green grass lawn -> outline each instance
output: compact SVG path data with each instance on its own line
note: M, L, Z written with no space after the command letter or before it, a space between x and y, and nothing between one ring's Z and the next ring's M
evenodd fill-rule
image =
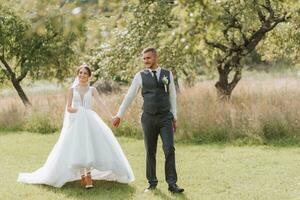
M206 145L176 144L177 171L179 179L178 184L186 189L183 195L173 195L167 191L167 186L164 180L164 159L160 144L159 146L157 165L159 183L156 192L144 193L143 191L147 184L145 177L145 162L143 141L129 138L118 138L136 176L136 180L129 185L104 181L96 181L94 189L86 190L80 187L78 181L65 184L61 189L40 185L24 185L16 182L19 172L30 172L40 167L45 161L50 151L58 138L58 134L46 135L27 133L0 133L0 200L34 200L59 199L63 200L78 199L95 199L99 200L104 199L176 199L213 199L228 199L232 200L253 199L271 200L300 199L300 149L296 147L247 146L242 147L227 145Z

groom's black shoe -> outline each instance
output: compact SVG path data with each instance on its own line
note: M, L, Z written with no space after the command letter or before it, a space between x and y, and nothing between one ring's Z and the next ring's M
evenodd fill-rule
M156 185L150 185L143 191L146 192L152 191L156 189Z
M177 184L172 184L174 185L169 185L169 186L168 190L173 193L181 193L185 190L184 189L179 187Z

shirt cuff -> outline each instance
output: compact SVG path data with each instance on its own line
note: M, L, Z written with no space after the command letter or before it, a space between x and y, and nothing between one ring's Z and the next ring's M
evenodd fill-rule
M116 114L116 117L121 118L123 117L123 113L122 115L120 111Z
M177 119L177 114L175 112L175 114L172 112L171 112L173 115L175 122Z

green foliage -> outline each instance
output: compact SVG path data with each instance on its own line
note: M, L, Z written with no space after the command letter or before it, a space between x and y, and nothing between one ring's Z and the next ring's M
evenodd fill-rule
M75 59L72 45L76 39L75 34L71 32L67 33L65 32L63 23L58 23L65 20L59 11L51 13L53 15L46 16L41 26L34 23L34 21L37 21L38 15L34 16L30 19L23 18L17 15L11 10L1 5L0 8L0 48L1 52L0 55L11 67L16 76L22 77L28 74L33 79L49 79L56 78L61 80L69 74L71 69L69 66ZM3 73L8 73L6 68L1 68Z
M142 68L139 55L144 47L153 46L159 49L161 65L172 70L176 78L180 78L188 83L193 83L200 74L214 74L217 62L225 54L219 49L206 45L205 40L218 42L228 47L234 43L237 46L243 43L243 37L248 37L259 27L260 23L257 11L257 6L251 1L232 0L228 1L172 1L168 0L132 1L62 1L59 9L55 1L20 1L15 9L23 18L32 33L36 33L40 37L36 40L48 41L53 35L53 30L63 33L64 41L57 37L56 44L47 49L47 44L41 51L35 50L29 57L33 57L23 68L35 69L29 73L33 78L42 77L62 79L70 73L70 64L82 59L83 55L94 49L86 58L95 70L95 79L112 79L118 81L128 82L137 71ZM273 0L271 2L275 13L283 14L286 10L291 19L288 23L280 25L267 35L257 49L258 56L262 56L262 60L290 59L294 61L298 61L299 32L297 25L299 21L299 6L297 1L285 1ZM26 53L34 45L29 42L37 44L35 40L26 40L27 47L21 47ZM235 25L241 25L241 29L227 27L233 20L238 20ZM71 14L75 8L80 10L79 14ZM250 56L246 59L247 63L251 62L254 57ZM41 56L46 59L41 63L37 62ZM15 57L13 63L17 63L21 60ZM257 0L258 4L263 5L265 1ZM40 57L35 56L37 52L42 53ZM11 1L3 3L12 6ZM266 8L262 14L268 15ZM3 70L0 75L3 81ZM72 54L76 52L76 58Z
M300 32L298 28L296 28L296 24L299 24L300 20L296 21L298 22L293 22L283 25L282 25L275 31L269 34L269 37L258 47L258 51L263 55L262 59L266 61L277 61L286 60L291 62L297 65L300 63L299 54L300 48L299 50L300 44Z
M96 78L112 79L126 82L132 79L133 74L142 68L141 63L141 52L143 48L150 46L156 47L159 52L161 65L172 70L176 78L178 73L180 73L192 81L195 76L195 70L191 70L190 68L194 63L197 67L201 62L199 56L192 55L188 54L189 47L185 44L180 36L175 34L174 28L178 26L180 22L174 21L173 10L176 5L172 1L161 0L157 1L139 1L135 3L130 3L126 8L125 16L122 20L126 19L124 28L117 27L113 32L114 34L111 40L105 42L94 51L88 58L91 64L96 71L95 74ZM186 53L182 52L185 48Z
M136 72L141 69L140 54L141 50L148 46L153 46L158 48L160 56L160 64L167 67L174 71L175 77L179 77L189 83L193 83L197 78L197 76L204 73L210 74L215 71L217 63L225 56L225 52L206 44L206 41L213 41L228 47L235 45L237 47L245 42L245 38L249 39L255 31L259 29L261 24L257 10L261 10L263 15L268 16L268 10L262 6L258 8L258 5L264 5L267 1L259 0L256 4L251 1L241 1L237 0L223 1L169 1L165 0L149 1L139 1L128 3L124 12L122 22L123 26L115 28L111 36L110 40L104 42L89 55L88 60L96 71L95 78L113 79L119 81L129 81ZM287 12L286 17L292 16L292 20L287 25L279 26L273 34L279 34L283 31L287 34L291 34L293 27L295 27L299 17L297 10L299 6L295 1L284 1L272 0L271 4L276 16ZM271 52L278 50L282 47L281 42L287 40L288 36L284 36L285 40L280 37L269 35L274 39L268 40L269 37L264 38L264 45L259 47L258 56L262 55L264 60L266 56L279 55ZM292 41L285 44L289 47L293 45ZM246 61L251 63L251 56L248 56ZM277 45L276 49L268 47ZM292 39L299 41L296 36ZM281 28L288 25L289 28ZM296 52L295 48L292 52Z
M290 124L282 119L278 119L274 117L274 119L269 119L264 122L262 127L263 137L264 137L266 141L276 141L292 137L297 135L296 134L292 128Z
M259 52L259 56L267 54L271 50L269 42L265 42L263 45L267 51L251 49L257 45L250 46L251 42L261 28L263 21L282 17L284 23L289 18L296 9L289 9L296 5L296 1L280 1L276 0L270 1L261 0L257 1L248 1L232 0L228 1L180 1L178 10L185 10L185 15L178 15L185 26L178 27L180 33L188 33L186 38L196 54L200 54L204 58L205 66L209 69L208 72L214 71L217 67L220 74L218 66L220 63L228 67L228 71L224 74L229 74L232 70L239 73L246 63L253 62L253 55L247 56L252 51ZM267 41L268 35L262 37L262 41ZM275 13L273 17L270 17L271 13ZM274 30L279 30L276 25ZM269 8L272 8L272 12L269 12ZM238 61L235 63L233 57ZM260 18L260 14L265 17ZM280 38L275 38L275 40L280 40Z

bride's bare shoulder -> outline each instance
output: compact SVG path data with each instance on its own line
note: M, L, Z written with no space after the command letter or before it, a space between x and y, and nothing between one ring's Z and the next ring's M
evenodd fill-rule
M93 95L97 94L97 89L95 87L91 86L90 87L92 91L92 93Z
M92 91L96 91L96 87L92 86L90 86L90 87Z

